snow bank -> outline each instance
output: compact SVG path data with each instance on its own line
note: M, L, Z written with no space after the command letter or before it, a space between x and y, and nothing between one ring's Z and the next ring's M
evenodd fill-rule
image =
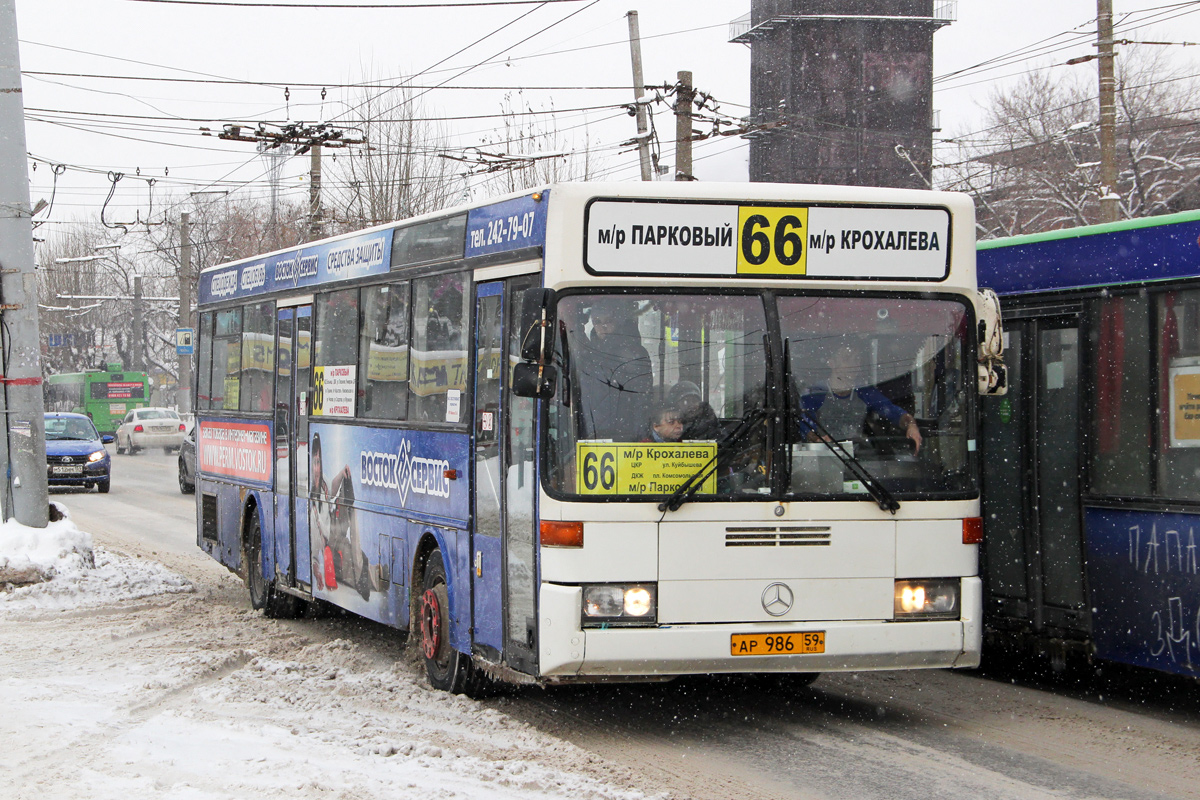
M79 529L71 520L66 507L54 502L62 516L61 520L50 522L45 529L27 527L11 519L0 525L0 610L58 609L101 605L158 594L194 591L191 583L154 562L131 558L93 546L91 535Z

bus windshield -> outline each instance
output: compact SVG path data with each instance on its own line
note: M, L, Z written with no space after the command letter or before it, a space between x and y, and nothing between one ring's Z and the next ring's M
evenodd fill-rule
M707 293L577 294L560 296L559 382L548 416L547 488L556 495L601 499L655 499L671 494L683 482L708 468L692 499L749 499L779 496L861 498L867 492L853 467L860 467L899 498L975 491L970 462L970 375L966 370L968 315L964 302L946 299L816 295Z

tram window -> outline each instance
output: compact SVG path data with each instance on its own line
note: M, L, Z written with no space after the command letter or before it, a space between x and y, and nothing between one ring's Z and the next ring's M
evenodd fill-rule
M360 418L402 420L407 417L408 395L409 345L409 284L405 282L362 289L362 322L359 345L360 383Z
M1165 292L1158 297L1158 319L1157 341L1159 357L1159 376L1158 407L1162 428L1157 474L1159 495L1165 498L1179 500L1200 500L1200 483L1195 479L1200 472L1200 291Z
M1095 379L1091 446L1090 493L1125 496L1146 496L1151 494L1150 473L1151 410L1147 395L1152 375L1150 353L1150 306L1147 297L1130 295L1104 298L1093 302L1091 308L1090 372Z
M270 302L248 305L244 311L244 330L241 349L241 382L239 408L244 411L268 411L272 408L275 361L274 322L274 305Z
M467 349L465 326L469 318L469 298L466 273L450 273L413 281L413 320L410 379L410 418L434 422L460 422L461 394L466 386Z
M211 408L226 410L237 410L239 406L242 332L242 308L234 308L216 312L213 342L211 391Z

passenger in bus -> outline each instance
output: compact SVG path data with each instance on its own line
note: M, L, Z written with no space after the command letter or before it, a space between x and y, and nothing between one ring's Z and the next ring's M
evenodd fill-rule
M683 426L682 440L716 440L721 438L721 431L716 413L708 402L703 399L699 387L691 381L681 380L667 394L667 403L677 409Z
M863 360L855 348L849 346L837 348L828 360L829 376L827 382L813 386L801 399L798 420L800 438L815 443L823 438L843 441L861 438L867 412L872 411L897 426L913 444L913 453L919 452L922 442L922 437L914 417L895 404L874 386L865 383L866 371ZM809 420L815 418L828 433L828 437L823 436Z
M656 405L648 420L650 428L649 436L642 441L659 443L668 442L679 442L683 438L684 426L677 408L669 403L661 403Z
M592 329L586 340L588 347L579 354L578 366L587 438L632 442L638 441L642 433L652 384L652 369L648 352L642 345L633 302L618 298L596 300L590 311Z

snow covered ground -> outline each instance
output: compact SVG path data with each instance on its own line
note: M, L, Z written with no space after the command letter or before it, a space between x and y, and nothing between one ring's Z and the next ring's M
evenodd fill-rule
M184 800L219 798L585 798L628 800L650 796L628 771L477 702L431 690L393 632L371 625L344 639L347 619L270 622L247 608L241 583L229 575L216 583L196 583L148 559L130 557L98 547L67 518L39 531L9 521L0 527L0 577L38 573L50 579L18 586L0 581L0 761L0 781L8 798L178 798Z

